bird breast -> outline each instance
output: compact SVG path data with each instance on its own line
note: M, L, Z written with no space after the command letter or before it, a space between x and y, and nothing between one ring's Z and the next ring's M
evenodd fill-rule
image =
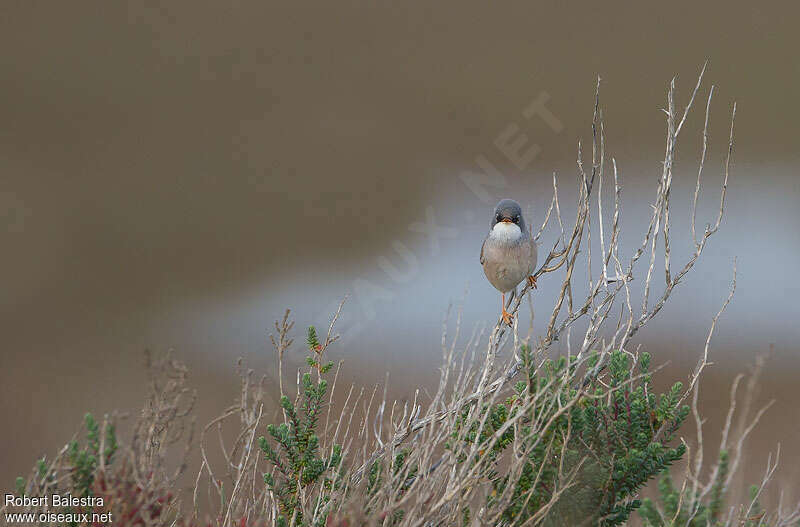
M536 255L535 242L516 225L507 223L498 223L492 230L486 240L483 249L483 268L489 282L497 289L502 292L508 292L515 288L520 282L533 273L536 263Z

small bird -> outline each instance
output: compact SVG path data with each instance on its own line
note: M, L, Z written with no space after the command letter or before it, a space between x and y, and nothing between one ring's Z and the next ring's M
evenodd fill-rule
M532 286L537 287L534 275L537 258L537 250L536 245L525 223L519 203L511 199L503 199L496 205L490 224L490 230L481 247L480 262L487 278L492 285L501 292L501 319L510 326L513 316L506 311L505 294L512 291L516 294L516 288L526 277Z

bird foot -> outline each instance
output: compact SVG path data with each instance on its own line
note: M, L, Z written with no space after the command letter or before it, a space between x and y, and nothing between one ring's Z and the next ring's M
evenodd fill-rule
M512 326L513 316L512 314L503 309L501 315L502 320L509 326Z
M534 276L529 276L527 279L529 284L535 289L537 288L537 278Z

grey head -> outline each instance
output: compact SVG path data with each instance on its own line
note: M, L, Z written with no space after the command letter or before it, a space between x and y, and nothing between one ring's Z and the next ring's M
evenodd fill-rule
M509 222L518 225L520 229L523 233L527 232L520 204L514 200L510 199L503 199L498 203L496 207L490 223L490 230L493 229L496 224L502 222Z

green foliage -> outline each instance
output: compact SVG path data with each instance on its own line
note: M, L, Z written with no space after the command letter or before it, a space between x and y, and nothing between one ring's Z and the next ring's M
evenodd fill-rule
M692 489L686 488L683 492L675 486L668 472L664 472L658 483L660 505L648 498L644 499L639 513L645 527L675 527L679 526L696 527L713 527L726 525L721 513L726 509L725 496L725 482L729 473L729 453L725 450L721 450L719 460L707 499L699 495L692 496ZM758 524L763 512L758 501L758 486L750 487L751 506L749 515L740 522L741 527L754 527Z
M98 423L91 413L86 413L84 419L86 430L86 438L85 445L81 445L78 440L73 440L67 445L66 458L70 465L73 493L79 496L89 496L93 493L92 489L100 459L102 454L104 466L109 466L112 462L118 447L114 425L110 423L106 424L102 433ZM36 462L36 477L41 484L54 481L54 475L44 456ZM16 486L19 495L23 494L27 486L26 480L22 477L16 477ZM103 452L101 454L101 433L105 436Z
M85 417L85 424L87 431L86 446L82 448L77 440L72 440L68 446L67 457L72 466L72 476L74 488L78 490L83 497L91 494L96 470L101 456L104 456L104 464L107 465L111 463L118 446L116 440L115 430L113 424L108 424L105 428L105 448L101 455L100 449L101 445L99 425L91 414L87 413Z
M313 326L308 329L307 342L310 354L306 362L316 371L316 376L309 372L302 374L300 392L294 403L284 394L279 401L285 418L285 423L267 425L267 431L276 447L264 436L259 437L259 446L266 458L274 468L275 476L267 472L264 477L265 482L276 498L279 510L278 525L305 525L299 499L301 492L313 486L320 486L324 489L338 488L341 482L342 468L342 445L334 445L327 459L320 450L317 429L320 417L325 405L324 399L327 392L328 382L321 377L330 371L334 363L321 364L324 348L320 344Z
M758 485L751 485L749 489L751 504L749 515L743 522L743 527L755 527L760 524L759 520L764 516L765 512L762 507L760 502L758 499L760 490Z
M307 330L307 345L309 350L313 352L321 348L321 345L316 334L316 330L314 326L309 326Z
M19 496L23 496L21 495L25 494L26 483L24 478L20 476L18 476L15 481L15 485L16 493Z
M503 519L508 524L523 524L550 502L551 507L544 524L580 524L593 517L594 524L605 526L621 525L640 504L636 494L646 482L683 456L685 448L682 444L673 447L667 446L689 413L688 406L678 406L682 387L678 382L666 393L659 395L652 393L649 355L642 354L635 370L629 355L618 351L610 354L607 374L601 383L596 378L574 406L562 412L556 412L554 401L568 401L578 395L578 390L570 385L575 383L575 357L548 360L535 369L528 347L522 349L527 380L516 384L516 395L503 403L482 409L489 414L486 424L478 435L475 423L470 430L457 430L452 440L484 443L499 431L507 421L522 411L526 412L517 431L522 437L514 438L515 427L505 429L489 451L480 450L478 456L489 456L491 462L513 442L522 443L527 456L521 475L513 480L509 476L490 470L488 476L492 485L487 505L499 505L498 498L506 491L511 492L511 501L504 504ZM553 418L553 423L540 435L529 423ZM568 480L572 482L568 491L557 497L557 493Z
M66 446L65 459L68 465L67 470L71 477L71 484L65 489L60 487L57 481L55 468L48 463L45 456L36 461L34 478L28 482L22 477L16 477L16 488L18 495L26 494L29 489L35 494L41 494L41 489L48 488L52 492L64 493L65 491L77 497L85 497L96 495L97 486L96 482L100 474L97 469L101 466L109 467L118 448L115 430L113 423L107 423L102 431L95 418L88 412L84 418L84 424L86 428L86 437L84 446L77 440L73 440ZM65 507L66 512L82 512L82 508ZM77 522L71 522L64 524L71 527L76 526Z
M322 363L322 357L326 348L320 343L314 326L309 326L307 333L307 343L308 349L311 354L306 359L307 364L311 367L316 369L320 375L327 373L331 370L334 364L333 362Z

